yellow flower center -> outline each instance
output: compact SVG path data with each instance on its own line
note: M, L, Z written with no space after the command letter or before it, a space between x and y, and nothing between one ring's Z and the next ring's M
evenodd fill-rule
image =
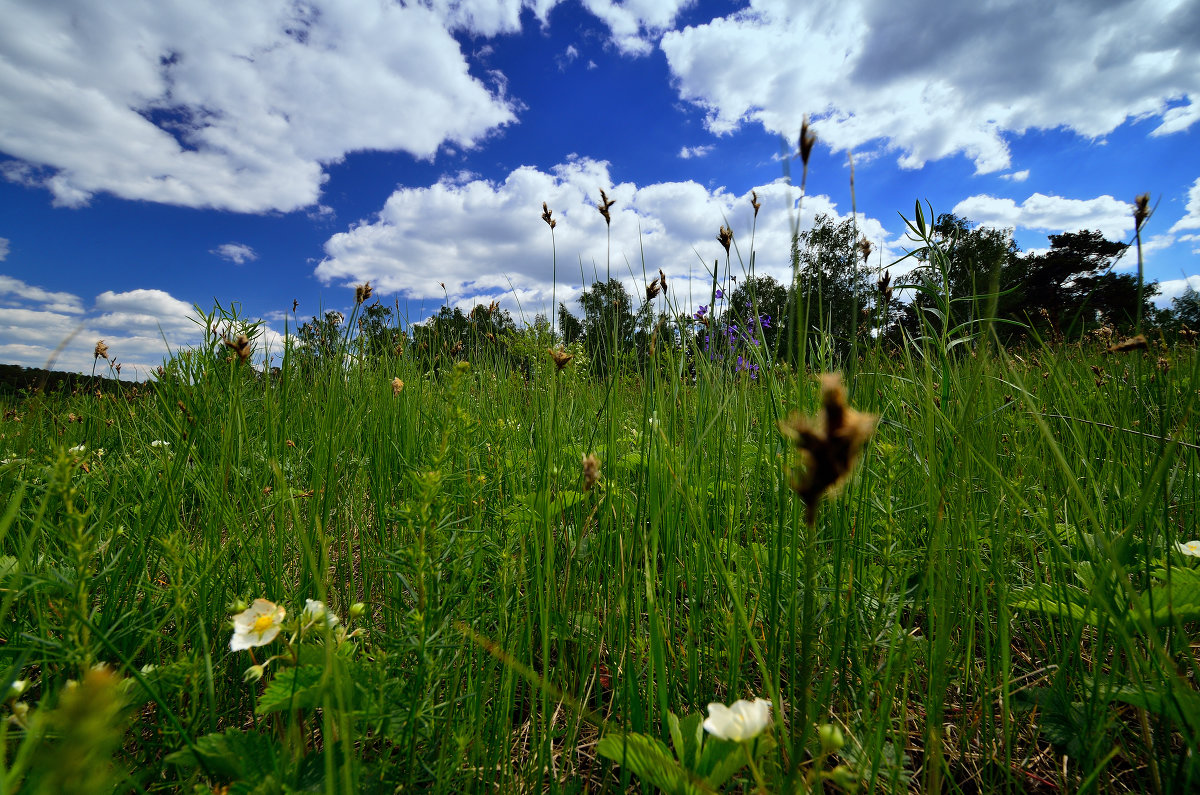
M273 616L269 614L263 614L256 619L250 631L254 634L261 634L265 632L273 626L274 622Z

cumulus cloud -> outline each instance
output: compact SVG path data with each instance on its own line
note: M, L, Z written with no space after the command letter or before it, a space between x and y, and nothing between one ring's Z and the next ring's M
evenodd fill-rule
M1200 178L1197 178L1190 188L1185 209L1185 214L1170 228L1169 232L1174 233L1189 229L1200 229Z
M28 284L18 279L0 274L0 304L9 305L31 304L38 306L38 310L69 314L78 314L83 312L82 303L78 297L70 293L50 291Z
M222 258L239 265L249 261L253 261L257 259L257 254L252 247L244 244L231 242L219 246L215 249L210 250L210 252Z
M99 364L98 371L107 371L108 364L95 361L93 354L96 341L103 339L108 346L110 356L122 365L121 378L144 379L172 353L180 348L200 344L203 339L203 320L192 305L158 289L138 289L120 292L106 291L97 296L87 310L81 297L69 293L49 291L0 274L0 360L29 367L43 367L52 362L54 369L91 373L93 364ZM257 351L281 353L283 340L279 333L264 325L256 344Z
M10 243L7 238L0 238L0 261L4 261L9 253Z
M695 0L626 0L619 2L612 0L582 0L584 7L596 16L609 27L612 41L621 53L636 55L647 55L653 48L653 43L672 27L679 12L693 4Z
M749 122L790 137L795 135L805 111L814 115L814 128L824 142L841 151L881 139L898 152L900 165L911 168L958 153L971 159L980 173L1006 169L1011 161L1006 137L1033 129L1068 128L1087 138L1102 137L1129 119L1161 118L1160 135L1189 128L1200 114L1200 5L1159 0L1117 0L1100 6L1088 0L1065 0L1048 7L1033 0L948 4L934 0L901 4L879 0L797 3L786 0L751 0L749 8L704 24L666 33L660 41L681 96L706 110L708 128L721 134Z
M50 4L21 0L7 4L0 34L0 150L18 159L3 168L7 179L48 187L58 205L79 206L100 190L130 199L249 212L295 209L315 204L326 176L324 167L357 150L400 150L421 158L431 157L445 142L468 148L515 117L509 100L469 74L467 61L447 27L493 34L518 28L522 2L402 4L355 0L349 2L269 0L228 6L220 11L185 0L165 0L151 4L105 3ZM543 16L548 3L533 3Z
M709 154L714 147L711 145L700 145L691 147L683 146L678 155L682 159L700 158Z
M1034 230L1058 233L1088 229L1098 231L1110 239L1120 239L1133 229L1132 215L1133 206L1107 195L1087 200L1073 199L1034 193L1019 205L1012 199L981 195L969 196L954 206L953 213L985 226Z
M1200 292L1200 274L1194 274L1180 279L1165 280L1158 282L1159 293L1154 299L1156 303L1165 306L1169 306L1172 299L1182 296L1189 288Z
M1014 182L1023 182L1027 180L1030 175L1030 170L1027 169L1002 175L1001 176L1003 179Z
M749 191L738 196L722 188L709 189L693 181L638 185L631 183L612 184L607 162L576 157L545 171L529 166L517 168L499 183L466 176L418 188L401 188L393 193L377 216L329 239L315 273L322 282L349 285L370 280L381 292L400 293L414 299L441 299L443 281L451 301L466 306L496 299L513 309L519 296L526 318L551 307L551 296L570 305L578 290L610 272L641 295L643 259L647 273L667 272L673 300L686 304L690 279L696 278L695 295L707 294L711 280L707 268L726 259L715 234L723 223L731 224L742 262L748 262L753 215ZM756 188L761 204L754 241L756 270L786 281L790 276L791 209L797 192L781 181ZM808 196L803 205L805 225L820 211L840 220L847 216L827 196ZM889 234L877 220L860 216L859 225L880 251L886 251ZM611 210L611 260L607 260L608 230L596 207L601 187L616 203ZM557 289L552 269L551 232L541 218L541 202L547 202L556 220ZM743 272L736 255L731 266L733 275Z

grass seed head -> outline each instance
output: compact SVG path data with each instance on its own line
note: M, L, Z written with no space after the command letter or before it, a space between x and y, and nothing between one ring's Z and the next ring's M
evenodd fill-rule
M361 304L370 298L373 292L373 289L368 281L364 284L356 287L356 304Z
M807 167L811 154L813 148L817 139L815 133L812 132L809 125L807 113L802 120L801 129L799 139L799 156L802 160L802 164Z
M1108 347L1107 352L1111 354L1127 352L1138 350L1144 350L1149 348L1149 343L1144 335L1139 334L1133 337L1123 340Z
M549 226L553 230L556 226L556 222L552 217L552 212L548 207L547 203L543 201L543 209L542 218Z
M601 463L599 459L593 454L589 454L582 459L582 470L585 492L591 490L599 479Z
M759 211L761 207L761 204L758 200L756 191L752 190L751 195L751 202L753 209L754 218L756 218Z
M656 277L653 281L648 284L645 289L646 297L647 301L653 300L660 292L661 288L659 279Z
M873 249L871 242L865 237L859 239L858 248L864 263L868 261L870 255Z
M660 285L665 294L667 288L667 280L664 271L661 269L659 269L659 279Z
M568 353L561 347L556 349L552 348L548 349L549 353L555 364L558 371L562 370L573 360L573 355Z
M733 237L732 229L722 224L717 237L718 242L723 246L727 253L727 256L730 252L730 248Z
M233 341L228 338L224 338L224 345L236 354L240 363L246 362L252 353L250 341L244 333L237 336Z
M597 206L600 213L605 220L606 225L610 226L611 224L610 208L615 204L615 200L610 200L603 189L600 189L601 202Z
M793 469L790 487L804 500L806 508L806 521L811 524L815 523L817 507L823 495L838 488L854 468L860 450L873 433L879 418L875 415L857 411L846 404L846 392L839 373L826 373L821 376L822 409L818 418L805 418L794 412L785 420L779 422L779 429L782 435L793 443L805 460L803 475Z
M398 377L392 378L391 384L393 396L398 396L404 387L404 382Z
M96 359L103 358L108 359L108 347L103 340L98 340L95 345L94 350L94 358Z
M1150 210L1149 205L1150 197L1150 193L1143 193L1136 197L1134 214L1135 226L1135 231L1140 231L1143 225L1150 215Z

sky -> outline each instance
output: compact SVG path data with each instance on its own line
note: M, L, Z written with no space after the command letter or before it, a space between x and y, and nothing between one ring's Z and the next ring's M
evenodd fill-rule
M263 323L262 345L279 355L284 335L319 312L354 308L354 285L365 282L408 323L426 319L445 303L466 308L496 300L520 322L574 300L595 278L622 278L636 294L661 267L680 310L705 302L723 223L734 231L732 274L754 269L786 280L791 227L825 213L839 221L852 216L875 247L873 266L886 267L906 252L905 221L918 201L984 225L1011 228L1022 250L1045 249L1048 235L1092 228L1115 240L1133 240L1133 200L1148 191L1155 211L1142 235L1147 278L1160 281L1160 304L1200 283L1200 3L1195 0L983 0L967 3L882 0L627 0L257 0L253 2L186 0L0 0L0 362L91 372L95 342L103 338L126 378L143 378L171 352L201 340L197 314L219 306ZM818 137L798 218L799 162L790 158L805 113ZM609 229L596 209L600 188L614 201ZM554 234L541 218L543 201L553 210ZM1137 257L1125 256L1116 267L1135 270Z

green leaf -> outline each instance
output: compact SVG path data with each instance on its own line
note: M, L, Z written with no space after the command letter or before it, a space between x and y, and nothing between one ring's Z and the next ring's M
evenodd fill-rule
M1131 620L1136 621L1140 616L1147 615L1155 626L1171 625L1176 621L1200 621L1200 570L1177 568L1172 573L1172 577L1169 583L1165 582L1140 596L1138 608L1131 609L1129 615Z
M284 710L309 708L321 705L324 688L322 684L324 669L318 666L307 665L282 669L269 684L260 699L255 713L261 715Z
M1085 602L1087 596L1077 589L1059 589L1069 596L1075 596L1079 601L1063 601L1057 598L1048 589L1035 586L1019 591L1020 596L1011 602L1011 606L1017 609L1035 611L1083 622L1089 625L1099 627L1102 622L1101 614L1097 610L1087 607Z
M700 760L696 772L704 777L705 781L716 790L723 785L747 764L746 753L741 744L713 736L705 737ZM769 736L763 735L750 742L750 749L756 761L776 747L775 741Z
M599 754L628 768L636 775L664 792L673 795L694 795L711 792L703 783L689 775L672 755L670 751L661 741L639 734L625 734L613 733L603 738L596 747Z
M182 749L167 756L165 762L182 767L195 767L202 764L218 776L254 785L271 779L276 770L280 749L272 738L253 732L248 733L236 728L220 733L206 735L197 739L195 743L195 752L189 748Z

